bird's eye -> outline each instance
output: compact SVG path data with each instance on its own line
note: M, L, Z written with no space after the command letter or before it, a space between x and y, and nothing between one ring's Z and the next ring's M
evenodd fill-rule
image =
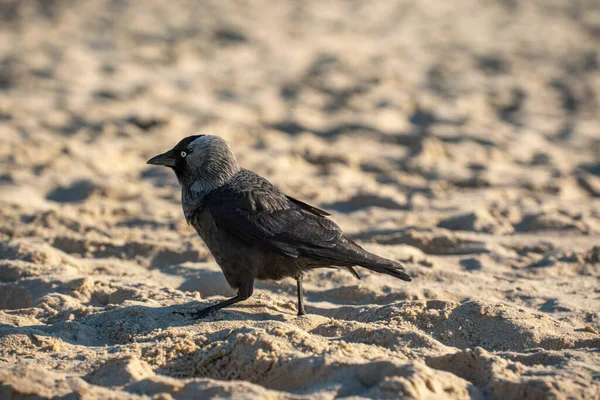
M182 158L185 158L187 155L188 154L184 151L180 151L182 152L180 154Z

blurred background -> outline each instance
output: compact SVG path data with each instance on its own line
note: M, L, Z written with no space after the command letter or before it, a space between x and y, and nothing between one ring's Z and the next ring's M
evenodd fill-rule
M176 227L178 234L198 242L182 220L178 185L171 171L146 165L146 159L173 146L183 137L201 132L221 135L229 141L242 166L259 172L290 194L333 211L341 225L359 240L425 246L407 228L431 229L436 226L445 230L502 235L537 232L567 232L586 236L599 232L600 160L600 4L596 1L464 1L450 3L427 1L224 1L4 1L0 2L0 116L2 168L0 189L8 236L41 234L32 228L15 228L17 221L36 224L34 215L59 209L62 213L48 238L56 243L57 228L105 239L155 240L159 227ZM519 257L499 260L504 265L529 265ZM78 224L61 221L69 212ZM461 252L431 249L436 254Z
M175 144L180 138L199 132L218 134L230 140L243 165L256 169L290 190L342 210L372 205L411 208L451 188L519 188L581 199L600 194L598 157L600 146L598 93L600 89L600 4L596 1L464 1L444 4L432 1L387 1L374 3L358 1L214 1L134 2L116 1L1 1L0 6L0 116L3 141L3 182L23 187L31 201L41 196L53 201L84 200L100 177L131 182L116 190L135 191L135 182L156 179L154 170L139 175L144 159ZM77 190L39 193L40 185L66 186L78 180ZM354 203L337 198L341 189L366 194Z
M580 395L597 380L597 351L600 314L600 4L599 0L249 1L0 0L0 329L0 367L28 357L40 365L78 376L89 373L114 354L132 353L163 375L244 379L274 389L322 391L324 381L354 395L356 381L376 382L374 369L362 370L373 358L390 364L441 357L438 367L485 387L502 399L538 393L540 398ZM171 148L184 137L201 132L227 138L241 165L264 176L290 195L328 210L349 236L377 254L404 261L414 281L407 284L361 270L361 281L342 271L312 271L305 279L308 322L296 321L294 282L257 282L255 295L241 306L224 312L217 323L196 324L170 314L170 309L212 296L232 294L217 265L181 213L179 186L172 171L144 164L150 157ZM447 391L448 376L420 365L410 370L379 368L382 392L368 392L374 397L394 397L387 375L407 377L406 389L441 387L447 393L467 393L465 381ZM334 376L321 355L324 351L349 369ZM286 369L280 360L296 360L298 368ZM213 356L229 368L210 368ZM121 371L106 386L121 385ZM296 371L313 371L306 382ZM226 359L211 350L229 350Z
M201 132L224 136L231 144L242 165L263 174L287 192L338 213L343 226L365 240L373 240L372 231L418 226L497 234L564 229L586 235L598 231L600 183L600 118L598 99L600 88L600 4L596 1L465 1L448 3L428 1L280 1L208 1L97 1L1 1L0 6L0 117L2 166L0 195L5 203L24 212L70 207L78 218L89 212L105 236L148 237L141 219L165 218L175 224L182 224L177 181L169 170L144 165L148 157L166 150L186 136ZM133 229L124 233L111 231L117 223Z

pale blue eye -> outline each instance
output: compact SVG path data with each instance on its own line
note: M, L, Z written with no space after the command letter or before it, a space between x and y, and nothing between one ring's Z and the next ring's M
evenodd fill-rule
M180 154L182 158L185 158L187 154L185 151L182 151Z

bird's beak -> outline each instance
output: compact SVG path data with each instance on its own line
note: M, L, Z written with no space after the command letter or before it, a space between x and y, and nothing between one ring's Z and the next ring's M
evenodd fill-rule
M176 160L173 153L173 150L170 150L166 152L158 155L154 157L147 161L147 164L155 165L159 165L171 167L175 167L176 163Z

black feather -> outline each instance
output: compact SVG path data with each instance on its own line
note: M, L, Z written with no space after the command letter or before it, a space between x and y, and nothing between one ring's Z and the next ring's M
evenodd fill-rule
M307 211L319 216L330 216L331 214L323 210L316 207L310 205L292 197L286 195L287 198L292 202Z
M215 190L207 197L205 206L218 226L249 245L257 243L282 255L295 258L302 257L317 260L327 264L348 267L357 265L404 280L410 279L407 274L400 272L402 266L398 263L372 254L344 236L340 227L323 215L327 213L283 194L265 179L250 171L242 170L231 184L225 185Z

